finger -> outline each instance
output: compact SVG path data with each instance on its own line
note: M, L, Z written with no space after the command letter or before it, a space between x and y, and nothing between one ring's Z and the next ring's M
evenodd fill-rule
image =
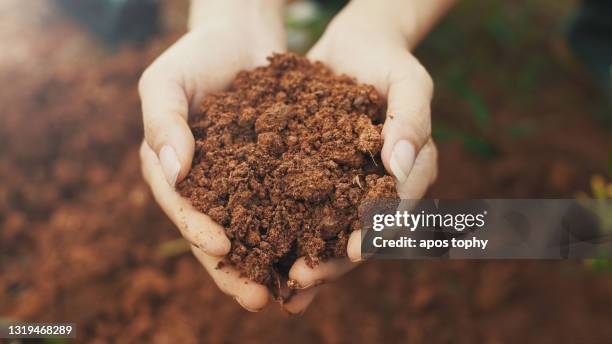
M347 256L351 262L356 263L362 261L361 248L361 240L362 230L360 229L354 231L350 234L347 246Z
M437 176L437 150L433 140L430 139L419 152L409 175L404 184L398 184L398 192L401 199L419 199L424 196L428 188L435 180Z
M319 39L311 48L307 53L306 55L309 60L314 62L317 61L326 61L325 56L323 46L324 48L323 40Z
M372 237L367 235L373 233L366 231L366 235L362 236L362 228L354 231L350 234L349 239L347 245L347 256L350 261L354 263L357 263L362 261L373 255L378 249L374 246L370 245L367 248L366 257L362 253L362 239L366 238L366 240L372 240ZM375 236L387 240L391 240L396 239L397 232L391 231L383 231ZM399 204L397 210L400 211L404 209L403 205L407 200L402 200Z
M139 91L141 102L146 141L159 158L165 178L168 184L173 186L188 174L194 152L194 139L187 122L189 107L189 101L180 80L176 80L175 74L180 74L171 70L162 63L154 64L143 73L139 83Z
M183 236L192 244L202 249L206 253L216 256L222 256L228 253L230 249L230 241L226 236L223 227L213 221L211 218L192 207L188 200L180 196L166 181L161 168L159 160L145 141L141 146L140 153L142 164L142 171L145 179L150 186L154 197L163 210L178 228Z
M430 104L433 91L433 83L425 70L415 61L408 61L392 72L389 80L387 116L383 129L384 144L382 149L381 156L386 169L396 177L399 185L406 183L420 150L427 142L431 134Z
M292 315L300 316L304 313L307 308L312 302L320 290L321 286L317 286L308 289L296 291L296 294L291 298L289 302L283 304L282 307L285 311Z
M354 268L358 265L346 258L332 259L325 262L322 262L313 268L308 266L304 257L301 257L294 263L289 272L289 278L291 285L298 289L304 289L308 288L332 281Z
M398 195L403 200L399 208L408 211L412 210L416 204L416 200L421 199L425 194L429 186L434 182L437 177L437 149L432 139L430 139L419 152L409 175L405 183L398 185ZM362 230L360 229L352 232L349 238L347 246L347 255L350 261L354 263L363 261L362 250Z
M254 282L245 277L240 277L240 272L227 264L218 264L224 260L219 257L215 257L208 255L198 248L192 245L192 251L196 257L205 268L221 291L231 296L244 308L249 311L254 312L259 311L265 307L269 300L269 294L268 289L264 286Z

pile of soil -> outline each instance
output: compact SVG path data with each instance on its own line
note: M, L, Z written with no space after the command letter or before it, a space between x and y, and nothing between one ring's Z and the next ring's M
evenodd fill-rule
M385 102L372 86L357 84L351 77L335 75L320 63L312 63L294 54L276 54L269 58L269 66L239 73L228 91L208 95L203 101L200 114L193 117L190 124L196 140L196 150L190 175L177 186L181 194L189 198L194 206L225 227L232 244L228 261L253 281L273 287L278 285L296 259L304 255L308 264L314 267L320 260L346 256L346 247L350 233L359 227L357 206L364 200L397 197L394 179L385 173L379 154L382 147L381 120L385 113Z

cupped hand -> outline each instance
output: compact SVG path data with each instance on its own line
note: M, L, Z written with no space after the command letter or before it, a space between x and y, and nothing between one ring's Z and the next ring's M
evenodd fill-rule
M404 199L417 199L422 197L437 175L437 150L431 138L430 104L433 92L433 81L425 69L408 49L406 39L396 28L383 21L375 21L372 17L349 8L341 13L331 22L323 36L307 55L311 61L321 61L338 74L345 74L355 78L360 82L373 85L387 100L387 112L382 134L384 139L381 157L386 170L395 177L399 196ZM348 244L347 258L331 260L312 268L308 267L304 259L299 259L290 270L289 277L293 285L302 289L288 306L290 312L301 312L313 299L318 289L309 288L335 279L354 268L361 257L361 231L356 231L351 234Z
M282 1L273 1L266 4L260 1L243 2L229 1L206 2L201 12L192 16L192 29L161 55L142 75L139 86L145 134L145 138L140 151L143 174L160 206L179 229L184 238L191 243L192 250L222 291L233 296L244 308L253 311L263 308L270 298L267 288L240 276L237 270L227 265L218 268L218 263L230 249L230 243L222 227L195 209L175 191L175 184L185 178L190 169L194 150L194 138L187 123L188 113L196 111L204 96L209 93L224 90L239 71L266 64L266 56L285 50L285 41L282 19ZM233 8L234 3L240 7Z

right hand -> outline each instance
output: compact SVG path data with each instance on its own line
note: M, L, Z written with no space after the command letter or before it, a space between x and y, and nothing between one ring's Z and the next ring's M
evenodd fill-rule
M355 78L360 82L372 85L387 99L387 115L382 132L384 143L381 153L382 162L388 173L395 177L399 197L403 199L421 199L437 175L437 151L431 136L431 118L430 105L433 92L433 81L425 69L409 50L406 42L411 40L402 32L401 27L416 28L417 24L411 25L417 11L408 7L417 4L423 6L423 2L401 2L403 12L401 18L391 14L398 2L369 0L350 3L328 26L324 34L308 54L310 61L321 61L337 74L345 74ZM289 272L289 278L301 288L301 295L293 301L300 304L301 311L314 299L320 284L335 280L355 267L361 259L361 230L351 232L347 247L347 258L330 259L313 268L309 267L304 258L298 259ZM417 32L411 32L411 36L418 36ZM401 25L393 19L401 19Z
M266 64L266 58L274 52L283 52L285 48L285 38L282 17L282 1L244 0L212 0L208 1L194 1L192 11L198 7L199 12L192 15L192 30L186 34L149 66L142 76L139 85L145 133L145 138L140 150L143 175L159 205L179 229L184 238L191 243L192 250L222 291L234 297L239 304L249 311L261 310L269 301L269 293L266 287L250 281L229 265L219 268L218 264L230 250L230 242L221 226L191 206L189 200L182 198L175 190L175 184L186 177L191 167L195 141L187 122L189 113L196 111L204 96L211 92L221 91L227 88L238 72Z

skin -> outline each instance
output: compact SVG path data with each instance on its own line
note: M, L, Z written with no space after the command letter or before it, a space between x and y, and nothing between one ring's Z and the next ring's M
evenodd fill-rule
M195 112L206 93L224 90L239 71L266 64L266 57L275 52L285 52L285 35L283 25L283 0L193 0L189 23L190 31L166 51L144 72L139 84L145 133L145 138L140 151L143 174L157 202L192 246L192 251L222 291L235 298L241 306L250 311L259 311L270 301L270 295L266 288L240 276L237 270L227 265L220 269L215 267L229 251L230 245L222 227L195 209L175 191L174 185L188 174L194 152L194 139L187 123L188 114ZM431 139L430 104L433 91L433 82L426 71L410 51L453 0L421 1L397 0L354 0L333 20L320 40L307 55L312 60L320 60L336 72L351 75L361 82L374 85L388 100L388 111L383 130L384 142L382 160L388 172L396 177L399 195L403 198L421 198L435 178L437 171L437 151ZM301 314L314 299L322 284L336 279L356 266L361 257L359 232L353 232L349 241L346 258L327 261L313 269L307 266L303 258L298 259L289 272L290 283L298 289L295 296L282 307L291 314Z

